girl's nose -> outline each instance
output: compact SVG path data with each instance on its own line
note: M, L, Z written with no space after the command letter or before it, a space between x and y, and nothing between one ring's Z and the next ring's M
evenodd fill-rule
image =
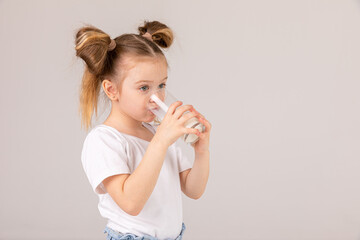
M155 102L152 98L153 94L154 95L159 98L161 98L161 94L158 93L158 92L154 92L149 95L149 99L150 103L155 103Z
M157 108L158 106L154 100L152 100L149 96L149 104L148 104L150 108Z

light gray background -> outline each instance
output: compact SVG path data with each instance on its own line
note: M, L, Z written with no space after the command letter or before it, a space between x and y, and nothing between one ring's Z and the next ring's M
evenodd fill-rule
M0 152L0 239L47 239L105 239L103 232L106 223L97 210L98 197L92 191L81 165L80 155L86 132L81 130L78 112L78 94L83 68L82 60L75 57L74 42L74 31L84 23L90 23L105 31L113 38L123 33L137 33L137 27L145 20L158 20L170 26L175 34L175 42L166 53L170 65L168 86L178 98L192 104L212 123L210 176L205 194L197 201L184 196L184 221L187 226L184 239L320 240L360 240L360 82L360 2L353 0L284 0L224 1L0 1L0 100L1 108L0 129L1 133ZM94 123L100 123L107 115L103 107L103 113Z

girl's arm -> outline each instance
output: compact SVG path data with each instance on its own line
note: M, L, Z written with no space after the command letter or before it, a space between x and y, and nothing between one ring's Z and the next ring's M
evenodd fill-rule
M181 184L184 194L190 198L195 199L199 199L203 194L205 190L207 183L209 175L209 165L210 151L205 151L200 153L195 151L195 160L192 169L185 171L180 173Z
M108 193L119 206L122 209L131 215L135 216L139 214L143 208L153 191L157 182L166 154L168 146L163 144L157 139L155 135L149 144L142 160L138 166L131 175L125 174L115 175L105 179L103 183Z
M185 194L190 198L197 199L201 197L205 190L209 175L209 160L210 156L209 147L210 132L212 127L211 123L202 115L194 109L192 110L199 115L199 122L205 126L205 131L198 134L199 140L191 146L194 147L195 153L195 160L192 169L188 172L180 175L181 182L181 186Z

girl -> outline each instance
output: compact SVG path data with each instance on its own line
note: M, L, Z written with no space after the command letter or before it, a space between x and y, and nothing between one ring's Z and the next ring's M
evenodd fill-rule
M124 239L181 239L186 228L182 218L182 206L181 191L190 198L199 199L205 190L209 172L209 140L211 124L190 105L182 105L181 100L172 104L160 125L150 124L156 116L146 107L153 102L148 94L153 90L160 91L166 87L168 63L161 49L170 47L173 41L173 31L165 25L157 21L150 22L144 21L144 25L138 28L139 34L124 34L114 39L102 31L90 25L80 28L76 34L76 55L85 61L85 70L82 81L80 96L80 108L82 123L88 130L91 125L91 119L94 109L97 116L98 95L101 88L111 102L111 112L104 122L96 126L88 133L84 142L81 157L84 170L93 190L99 197L98 207L101 215L108 220L104 233L107 233L107 239L117 240ZM183 155L175 140L185 134L197 134L199 139L193 146L195 153L195 159L193 163ZM184 123L195 115L206 128L202 134L198 130L184 127Z

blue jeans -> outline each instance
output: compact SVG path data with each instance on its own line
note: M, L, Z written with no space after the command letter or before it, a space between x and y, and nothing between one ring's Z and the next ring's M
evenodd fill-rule
M107 240L159 240L158 238L147 235L141 236L137 236L133 234L129 233L126 234L120 233L106 226L104 230L104 233L108 232L106 239ZM180 233L174 240L178 240L182 240L182 237L186 228L185 224L183 222L182 224L182 229ZM165 239L168 240L172 240L174 239Z

